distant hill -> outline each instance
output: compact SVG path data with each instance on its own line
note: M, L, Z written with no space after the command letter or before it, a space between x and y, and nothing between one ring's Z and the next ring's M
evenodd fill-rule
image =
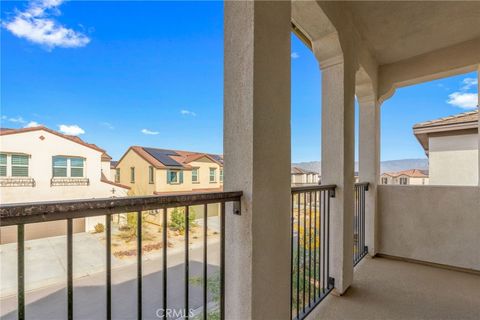
M398 160L382 161L381 164L381 173L388 172L395 172L404 170L413 169L428 170L428 159L402 159ZM310 162L293 163L292 166L296 166L306 170L314 171L320 173L321 169L321 161L312 161ZM358 162L355 162L355 171L358 171Z

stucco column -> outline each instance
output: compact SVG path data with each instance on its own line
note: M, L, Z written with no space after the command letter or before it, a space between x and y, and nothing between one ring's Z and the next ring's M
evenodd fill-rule
M335 279L335 290L337 294L343 294L353 281L353 228L354 196L354 113L355 71L349 59L337 59L333 64L325 65L321 63L322 73L322 147L321 166L322 184L337 184L336 197L331 199L330 226L331 236L330 243L331 262L330 260L331 274Z
M477 75L477 86L478 84L477 90L477 94L478 98L477 102L478 116L478 161L478 184L480 187L480 65L478 66Z
M290 319L290 164L291 160L290 119L290 59L291 1L226 1L224 5L225 44L224 67L224 155L225 167L224 190L229 191L239 190L244 192L241 205L241 215L233 215L228 205L226 212L226 309L226 319Z
M369 182L368 190L365 194L365 241L368 248L368 252L370 256L374 256L378 251L377 214L377 188L380 177L380 105L373 95L369 97L358 97L359 107L359 182Z

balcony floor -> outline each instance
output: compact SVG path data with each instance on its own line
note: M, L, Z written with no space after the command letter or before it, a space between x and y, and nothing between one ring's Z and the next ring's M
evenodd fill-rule
M308 319L347 319L351 320L358 319L403 319L480 319L480 276L473 274L443 269L419 264L380 258L373 259L366 257L356 267L354 277L354 283L343 296L339 297L331 294L311 313Z

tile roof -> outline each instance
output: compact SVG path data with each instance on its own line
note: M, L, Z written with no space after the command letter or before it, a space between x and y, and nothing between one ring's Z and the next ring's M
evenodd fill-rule
M294 166L292 167L291 168L291 174L318 174L317 172L306 170L299 167Z
M409 177L418 178L428 178L428 174L425 170L413 169L408 169L410 170L405 170L397 172L388 172L384 173L384 175L388 175L392 177L398 177L404 175Z
M478 123L478 109L473 111L467 112L436 119L427 121L416 124L412 127L415 129L422 128L426 128L442 126L457 124L464 124L471 123L473 124Z
M17 134L27 132L38 131L42 130L58 136L64 138L82 145L93 149L102 153L102 161L110 161L111 157L107 154L105 150L101 148L94 144L88 143L83 140L77 136L67 135L54 130L48 128L44 126L38 126L34 127L16 129L4 128L0 128L0 135L4 135Z
M223 156L219 155L197 152L164 149L143 147L141 146L132 146L128 149L134 151L152 165L157 168L165 168L176 167L186 169L190 169L193 167L189 164L204 157L222 166L223 166Z

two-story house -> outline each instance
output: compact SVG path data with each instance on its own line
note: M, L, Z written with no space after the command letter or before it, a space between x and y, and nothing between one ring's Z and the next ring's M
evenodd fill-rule
M429 185L429 177L428 172L424 170L414 169L407 170L396 172L386 172L381 175L380 180L380 184L409 185Z
M14 203L48 201L114 197L127 195L129 187L115 182L110 178L110 162L111 158L104 150L93 144L87 143L78 137L63 134L43 126L29 128L15 129L9 129L1 128L0 133L0 199L2 204ZM27 232L27 238L47 236L51 236L64 229L64 223L57 228L58 221L46 224L38 230ZM91 218L84 221L75 221L77 232L90 229L95 222ZM2 242L8 238L6 231L2 229Z
M150 195L154 194L161 195L176 193L213 191L219 191L223 189L223 157L219 155L196 152L173 150L136 146L133 146L128 149L115 166L115 178L117 182L131 187L130 193L136 195Z
M319 182L319 174L316 172L303 169L302 168L293 166L291 169L291 184L295 186L307 185L318 184Z

